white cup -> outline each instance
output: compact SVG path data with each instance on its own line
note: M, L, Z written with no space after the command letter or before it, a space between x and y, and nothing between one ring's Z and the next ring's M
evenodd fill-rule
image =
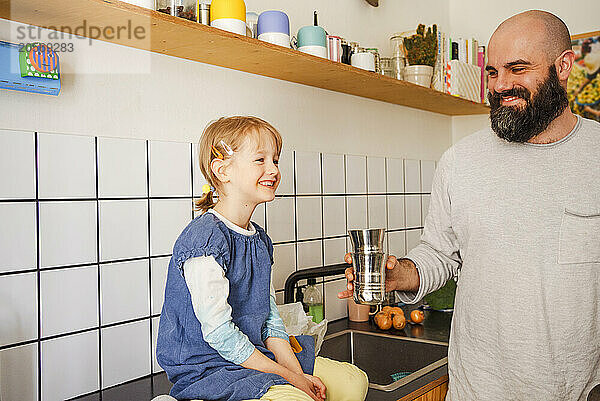
M290 39L289 35L284 33L278 32L266 32L259 35L258 38L260 40L281 46L285 47L290 48Z
M359 68L371 71L375 71L375 57L373 53L367 52L360 52L352 54L351 61L351 65Z
M328 55L327 48L323 46L313 45L309 45L305 46L302 46L298 48L299 51L323 58L328 58Z
M247 27L245 21L240 20L232 18L223 18L217 19L212 21L210 25L217 28L244 36L246 36L246 29Z

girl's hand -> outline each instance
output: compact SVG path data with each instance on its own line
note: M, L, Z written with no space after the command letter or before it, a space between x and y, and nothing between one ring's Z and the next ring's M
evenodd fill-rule
M309 375L303 374L298 374L294 373L291 377L286 378L290 384L309 395L314 401L324 401L324 397L321 397L321 390L317 387L313 381L308 379L309 376L312 379L316 379L320 381L319 379ZM321 381L321 385L324 387ZM324 389L323 392L324 395Z
M304 376L312 383L314 392L318 397L319 395L322 400L325 400L326 396L326 387L322 381L321 380L321 379L315 376L304 374Z

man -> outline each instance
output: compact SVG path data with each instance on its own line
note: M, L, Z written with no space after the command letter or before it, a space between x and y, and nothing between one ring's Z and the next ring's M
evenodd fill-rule
M567 105L566 85L574 59L568 29L560 19L547 12L529 11L509 18L498 27L489 42L488 79L491 127L469 136L445 152L439 162L434 180L429 211L420 244L399 261L391 255L387 262L386 290L397 290L404 302L415 303L428 293L441 288L450 278L458 278L448 357L449 385L447 400L516 400L585 400L593 387L600 383L600 123L574 116ZM348 289L337 295L342 298L352 295L352 269L347 269Z

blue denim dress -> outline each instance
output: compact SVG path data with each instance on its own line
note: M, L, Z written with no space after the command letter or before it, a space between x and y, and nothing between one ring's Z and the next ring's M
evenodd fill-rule
M230 229L212 213L204 213L185 228L175 243L168 270L164 303L160 319L157 346L157 361L167 374L170 381L174 384L170 394L179 400L192 399L235 401L260 398L272 385L289 383L279 375L248 369L224 359L203 338L200 322L196 318L191 301L191 297L183 276L183 265L187 259L202 256L213 256L222 267L229 282L229 295L227 300L232 308L232 321L264 355L274 360L274 356L265 346L262 338L262 330L270 311L269 293L273 252L272 242L263 229L255 223L256 233L250 236L243 235ZM314 367L314 339L309 336L297 336L303 351L296 354L304 372L312 375Z

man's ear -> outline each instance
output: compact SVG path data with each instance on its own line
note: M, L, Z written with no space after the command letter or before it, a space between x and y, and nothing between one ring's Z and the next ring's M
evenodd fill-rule
M228 168L228 163L222 159L215 158L211 162L210 166L211 170L218 180L223 183L231 181L228 176L227 166Z
M575 53L571 50L566 50L555 60L555 65L559 81L567 81L570 75L571 70L573 66L575 58Z

